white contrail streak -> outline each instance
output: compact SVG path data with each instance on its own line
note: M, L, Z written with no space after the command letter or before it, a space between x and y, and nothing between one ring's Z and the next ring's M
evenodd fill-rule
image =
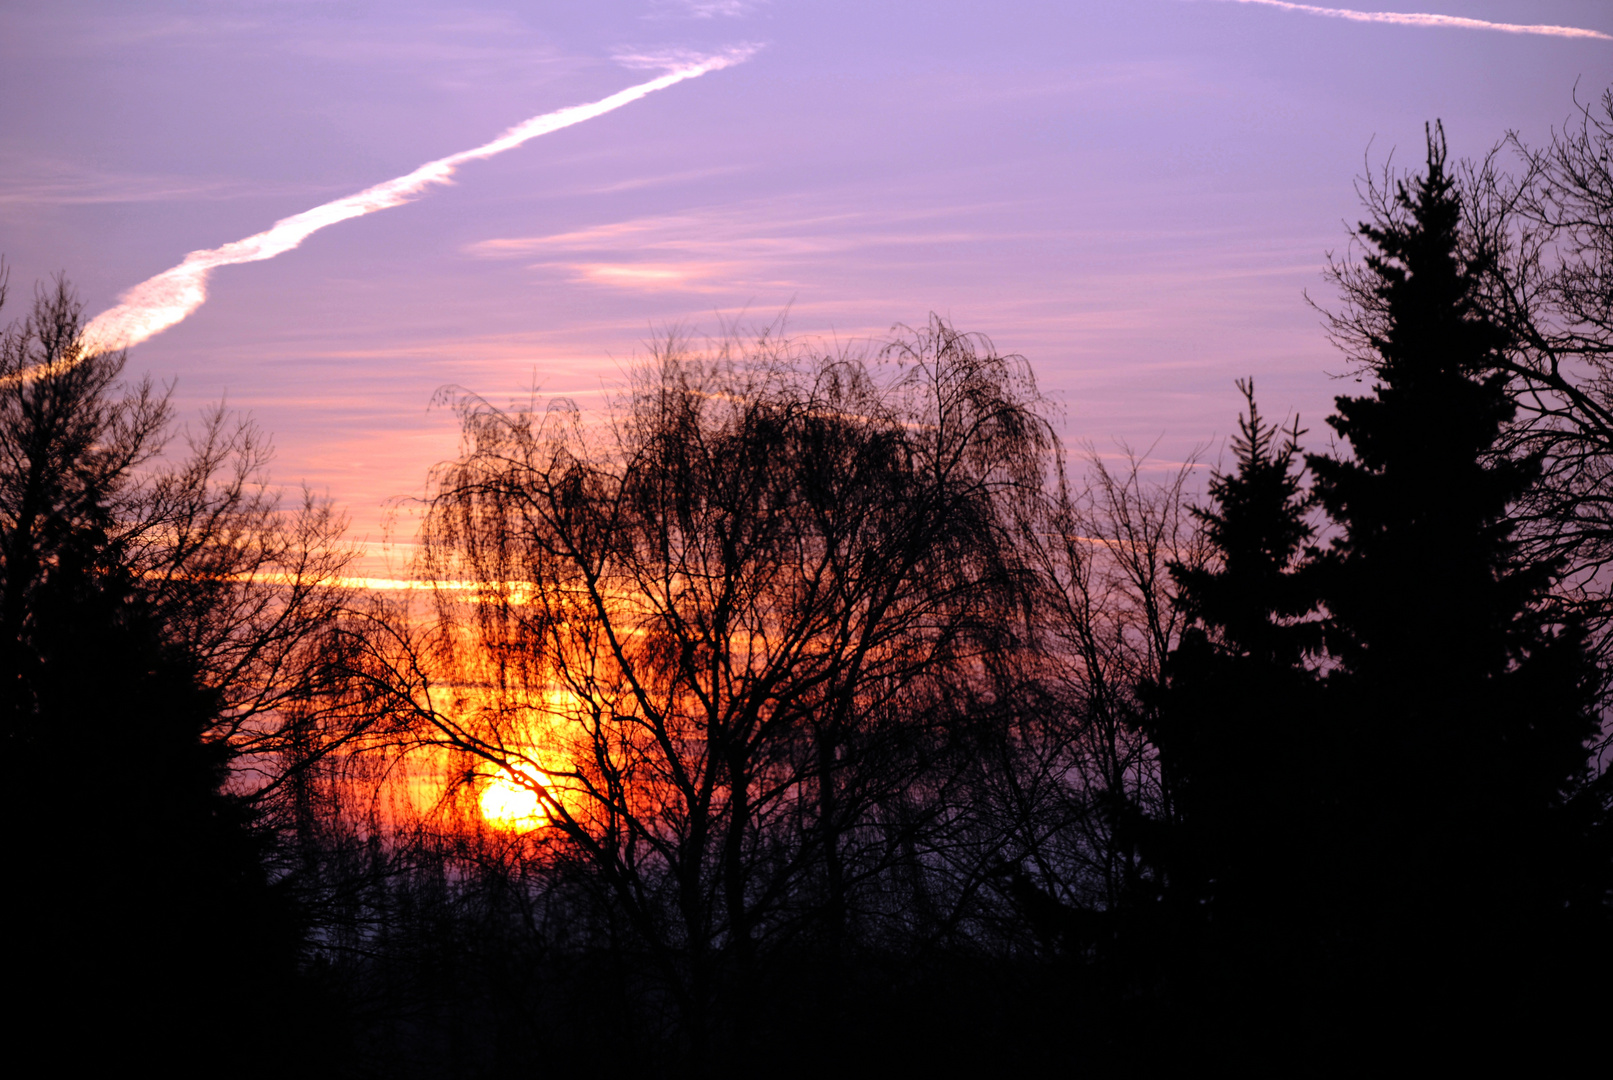
M190 252L182 263L135 286L123 294L118 305L96 316L85 329L83 356L133 346L182 321L205 301L207 278L216 267L269 259L295 248L312 233L336 223L406 203L432 185L448 183L460 163L494 156L540 136L597 117L679 82L744 61L754 50L748 47L680 64L661 76L590 103L568 107L525 120L486 144L427 163L407 174L281 220L264 232L212 249Z
M1613 40L1613 35L1588 29L1553 25L1533 25L1502 23L1456 16L1421 13L1373 12L1323 7L1277 0L1232 0L1232 2L1259 4L1304 13L1362 22L1375 22L1405 25L1492 30L1510 33Z

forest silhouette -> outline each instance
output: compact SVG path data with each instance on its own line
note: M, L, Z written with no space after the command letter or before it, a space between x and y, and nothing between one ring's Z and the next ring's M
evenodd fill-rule
M1338 304L1323 313L1358 390L1336 398L1326 450L1308 452L1299 418L1263 415L1249 380L1228 464L1198 493L1194 462L1164 474L1145 461L1066 453L1028 362L934 317L863 354L762 333L698 348L673 334L658 343L605 415L557 401L502 408L454 389L462 450L430 472L413 592L353 588L340 513L315 498L287 502L265 482L265 437L219 409L180 436L164 389L123 380L126 355L85 350L81 306L60 279L0 339L0 623L5 795L15 854L12 958L19 1030L95 1029L81 1060L266 1075L485 1076L537 1071L662 1077L1038 1069L1148 1074L1222 1061L1308 1072L1397 1059L1552 1061L1605 1023L1613 945L1613 728L1613 90L1538 149L1512 136L1482 161L1451 163L1436 123L1419 169L1368 177L1353 251L1329 264ZM69 777L103 797L62 799Z

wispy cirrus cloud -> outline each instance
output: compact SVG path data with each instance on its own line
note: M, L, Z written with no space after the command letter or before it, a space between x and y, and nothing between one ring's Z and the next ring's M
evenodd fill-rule
M291 183L268 183L235 179L201 180L194 177L150 174L119 174L84 168L68 161L0 159L0 213L9 207L143 203L189 200L216 201L324 193L332 189L330 185Z
M820 278L843 276L848 256L870 257L882 265L913 259L931 263L963 245L1000 243L1029 238L962 224L987 207L946 205L914 208L898 214L852 208L831 197L782 208L772 199L689 210L673 214L641 216L562 233L489 239L466 247L466 253L478 258L524 259L534 269L555 271L575 281L615 288L648 291L678 290L705 293L804 288Z
M720 17L736 18L750 14L759 4L754 0L655 0L653 6L657 15L664 17L669 15L700 19L708 19Z
M743 164L728 165L647 176L634 177L579 189L589 194L602 195L654 187L679 184L721 176L730 176L753 170L754 166ZM577 193L573 191L565 194Z
M1295 3L1284 0L1220 0L1226 2L1254 4L1307 14L1356 21L1427 27L1474 29L1523 34L1596 39L1613 41L1613 35L1595 30L1557 25L1504 23L1465 17L1428 13L1372 12Z

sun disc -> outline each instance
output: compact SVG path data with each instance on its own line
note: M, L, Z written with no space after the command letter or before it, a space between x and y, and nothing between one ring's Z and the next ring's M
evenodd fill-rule
M485 783L479 797L479 805L484 820L493 827L515 831L530 831L548 823L548 812L537 791L516 779L512 769L495 775ZM531 767L518 766L519 774L526 780L541 787L548 787Z

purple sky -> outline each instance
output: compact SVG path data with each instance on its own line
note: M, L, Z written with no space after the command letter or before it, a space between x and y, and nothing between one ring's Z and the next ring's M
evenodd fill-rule
M612 60L624 53L761 44L756 56L482 162L409 204L327 228L275 260L217 269L203 308L131 352L131 370L174 380L183 416L224 395L276 436L278 483L307 482L349 509L357 538L381 539L384 500L419 493L427 468L455 447L453 415L426 407L439 386L459 383L501 404L531 387L593 403L661 328L716 332L725 319L764 324L788 308L791 333L855 341L937 312L1026 356L1064 411L1065 436L1112 449L1117 438L1177 459L1195 445L1220 446L1240 406L1233 379L1255 375L1266 413L1301 410L1318 444L1340 365L1302 294L1328 299L1320 268L1359 215L1352 183L1366 161L1420 162L1424 121L1442 117L1455 154L1479 155L1510 128L1539 143L1573 108L1613 82L1613 41L1349 21L1223 0L1034 3L638 2L626 3L6 2L0 16L0 250L11 264L15 317L34 281L65 269L94 314L186 255L258 233L277 220L482 143L535 113L594 100L651 77ZM1425 0L1350 6L1613 31L1613 8L1603 0Z

